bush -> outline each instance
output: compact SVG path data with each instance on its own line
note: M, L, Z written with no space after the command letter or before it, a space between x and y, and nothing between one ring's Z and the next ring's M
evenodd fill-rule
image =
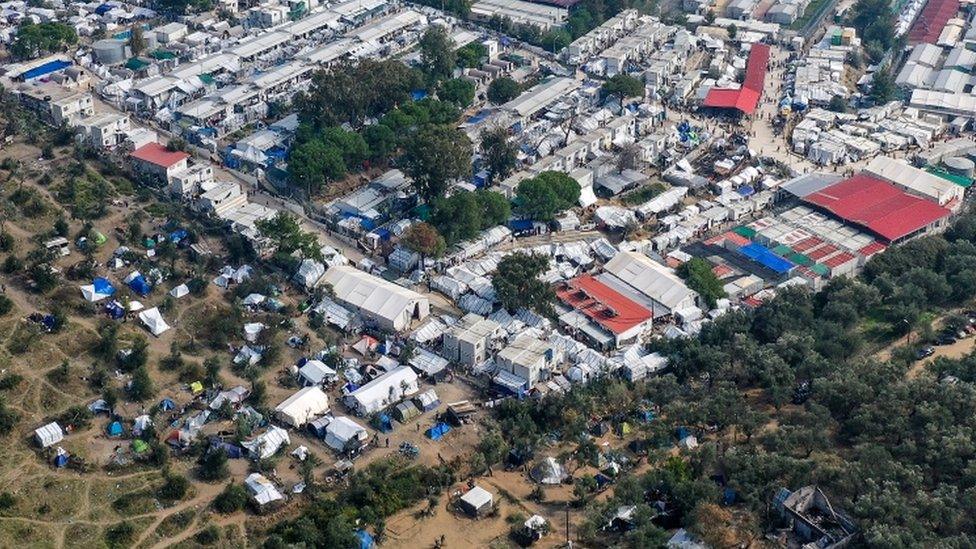
M242 510L248 501L248 495L245 489L242 485L232 483L227 485L223 491L214 499L213 506L216 511L223 514L228 514Z
M0 316L4 316L8 314L13 308L13 303L11 299L4 295L0 295Z
M211 545L219 541L220 537L219 529L214 525L210 525L199 531L194 537L195 540L202 545Z
M225 479L229 474L227 463L228 458L226 453L222 448L208 451L202 455L199 460L198 475L201 480L208 481L215 481Z
M4 376L0 379L0 390L10 390L16 388L23 380L23 376L15 373L11 373Z
M169 501L177 501L182 499L186 494L190 485L188 480L183 476L166 472L165 475L165 482L158 492L161 499Z
M108 546L112 548L119 547L126 547L130 545L133 540L135 533L135 528L128 521L123 521L105 531L105 539Z

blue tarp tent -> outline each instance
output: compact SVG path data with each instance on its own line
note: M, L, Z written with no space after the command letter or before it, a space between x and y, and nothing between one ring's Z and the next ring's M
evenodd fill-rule
M41 321L41 323L47 331L53 331L57 323L55 317L49 314L44 316Z
M184 229L178 229L169 234L169 238L174 244L178 244L189 236L188 232Z
M739 247L739 252L743 255L779 274L783 274L788 272L796 266L791 262L777 255L767 248L755 242L753 242L745 246Z
M425 432L426 436L432 440L436 441L440 439L449 432L450 432L451 428L447 423L439 422L430 428Z
M358 529L355 534L358 540L359 544L359 549L372 549L375 545L373 537L365 530Z
M106 313L113 319L118 319L122 318L125 314L125 310L119 302L115 301L112 301L106 304L105 309Z
M108 279L101 277L97 277L93 279L92 286L93 284L95 292L101 295L111 296L115 294L116 289L111 283Z
M115 7L113 4L105 3L98 6L95 10L95 14L101 16L108 12Z
M393 431L393 426L392 421L389 415L385 413L377 415L375 422L377 429L384 433L388 433Z
M72 65L72 63L64 60L54 60L24 72L18 77L22 80L26 81L41 77L64 69Z
M128 286L135 292L141 296L146 297L151 291L151 287L143 275L140 274L128 282Z
M513 231L527 231L532 230L534 226L534 222L531 220L527 220L524 219L520 220L509 220L509 228Z
M68 453L60 453L54 457L54 463L55 467L60 468L67 466L69 458Z
M107 431L108 435L114 437L121 436L123 433L123 427L121 423L117 421L115 421L108 425Z
M175 409L175 404L172 400L168 398L164 398L160 403L160 410L167 411Z

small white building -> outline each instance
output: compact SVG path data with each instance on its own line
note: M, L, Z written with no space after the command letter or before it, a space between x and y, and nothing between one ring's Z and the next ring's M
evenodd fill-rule
M503 331L498 323L473 313L469 313L462 318L460 322L445 332L443 336L443 356L450 361L469 366L481 365L487 358L487 353L494 339L501 336Z
M85 143L91 146L101 148L113 148L123 143L130 128L130 120L127 115L114 113L104 113L82 120L79 125L80 133Z
M328 396L317 386L310 386L300 390L278 405L275 409L276 416L283 422L293 427L301 427L316 417L328 412L329 408Z
M419 392L419 378L412 368L405 366L400 366L376 378L345 397L345 404L355 410L358 415L363 416L376 412L395 403L405 397Z
M493 504L493 497L491 493L479 486L475 486L459 498L459 506L469 515L473 517L481 517L486 515L491 512Z
M544 372L549 370L553 364L554 358L554 351L552 345L529 335L520 335L508 346L497 354L496 361L499 370L506 371L527 382L529 386L534 385L539 380Z

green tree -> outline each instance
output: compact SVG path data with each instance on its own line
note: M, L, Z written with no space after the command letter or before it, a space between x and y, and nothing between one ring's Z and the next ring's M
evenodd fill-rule
M146 49L146 41L144 35L143 30L141 25L135 25L130 29L129 47L133 56L138 56Z
M679 275L687 282L689 287L697 292L703 297L710 308L714 308L718 299L724 298L726 294L724 290L724 286L711 269L711 266L707 260L696 257L680 265L677 271Z
M481 151L485 165L489 173L489 184L506 178L515 168L517 164L517 148L509 139L507 130L502 127L497 127L483 130L481 134Z
M458 65L467 68L476 68L480 66L483 59L487 59L488 53L487 49L481 42L472 42L457 50Z
M828 110L839 113L847 113L847 102L842 96L838 95L834 95L831 99L828 105Z
M527 308L543 314L551 313L554 294L550 286L538 278L547 270L549 265L549 259L541 255L527 254L523 252L515 252L501 259L492 278L492 284L499 300L504 307L511 311L521 308Z
M434 83L451 77L457 62L456 48L450 36L444 28L433 24L425 31L419 42L421 65L430 82Z
M128 393L131 400L138 402L142 402L151 398L155 393L155 388L151 377L146 367L143 365L133 371Z
M572 207L578 202L581 190L579 184L564 172L544 172L533 178L527 179L520 182L516 190L516 211L529 218L541 221L549 221L553 219L556 213Z
M505 76L501 76L491 81L488 87L487 94L488 100L497 105L503 104L517 97L521 92L521 86L514 80Z
M625 99L631 97L643 97L645 89L642 81L634 77L624 73L620 73L607 80L601 87L601 91L605 97L615 97L620 102L621 110Z
M284 212L280 212L272 219L259 220L256 225L261 235L271 240L279 253L288 254L298 251L304 257L322 261L321 248L315 235L302 230L296 217Z
M361 166L362 162L368 158L370 153L367 143L362 136L355 132L350 132L338 127L330 127L323 130L322 139L325 144L339 151L342 157L346 171L357 171Z
M870 97L876 104L880 105L888 102L894 99L896 90L894 80L888 68L882 68L875 72L873 76Z
M248 495L246 490L242 485L234 483L229 483L224 489L213 501L214 510L222 514L229 514L243 509L248 500Z
M443 101L449 102L461 108L465 108L469 106L473 103L475 94L475 88L474 84L467 80L462 78L452 78L442 82L438 89L438 97Z
M465 179L471 176L471 142L463 132L453 127L437 125L425 127L407 139L403 159L404 170L412 179L417 192L424 201L429 202L436 197L444 195L450 182L456 179Z
M302 188L310 195L320 192L326 184L343 178L346 173L346 165L341 152L334 147L330 147L320 140L314 138L295 147L290 151L288 161L288 174L293 184Z
M223 448L211 448L202 454L198 461L198 475L201 480L211 482L225 479L229 474L227 462L228 460L227 455Z
M10 46L10 52L17 58L23 60L32 59L48 53L63 51L68 47L77 43L78 39L77 35L72 27L58 22L51 22L36 24L28 22L19 26L13 42Z
M387 159L396 151L397 141L396 135L390 127L382 124L376 124L366 127L362 134L370 153L371 160L383 160Z
M737 36L738 32L738 28L733 22L726 28L729 39L734 40Z
M419 254L425 258L429 257L434 258L440 257L444 252L446 248L445 240L432 225L424 222L411 224L401 237L401 242L409 249Z

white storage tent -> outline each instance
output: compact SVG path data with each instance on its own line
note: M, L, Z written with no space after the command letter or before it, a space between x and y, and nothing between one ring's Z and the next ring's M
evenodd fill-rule
M412 319L424 319L429 313L430 307L428 299L420 294L349 266L337 266L328 270L322 280L333 287L337 301L355 310L380 328L395 331L402 331L408 327Z
M163 318L157 307L153 307L153 308L145 310L139 313L139 318L150 332L157 337L171 328Z
M242 446L247 449L253 459L265 459L272 456L283 446L290 444L290 438L286 430L276 426L271 426L263 434L249 441L242 442Z
M271 481L259 473L251 473L245 480L245 484L251 496L259 505L263 505L284 499L284 498Z
M301 389L277 406L275 410L277 417L283 422L293 427L300 427L316 417L323 414L329 410L328 396L317 386L312 386Z
M46 448L63 440L64 436L63 431L57 422L52 422L35 430L34 435L35 440L42 448Z
M368 433L366 429L348 417L341 416L333 419L326 427L325 443L331 448L340 453L362 445L368 438Z
M405 366L401 366L371 381L345 397L346 404L356 410L357 414L364 416L378 411L398 401L402 398L419 392L418 377L412 368Z

